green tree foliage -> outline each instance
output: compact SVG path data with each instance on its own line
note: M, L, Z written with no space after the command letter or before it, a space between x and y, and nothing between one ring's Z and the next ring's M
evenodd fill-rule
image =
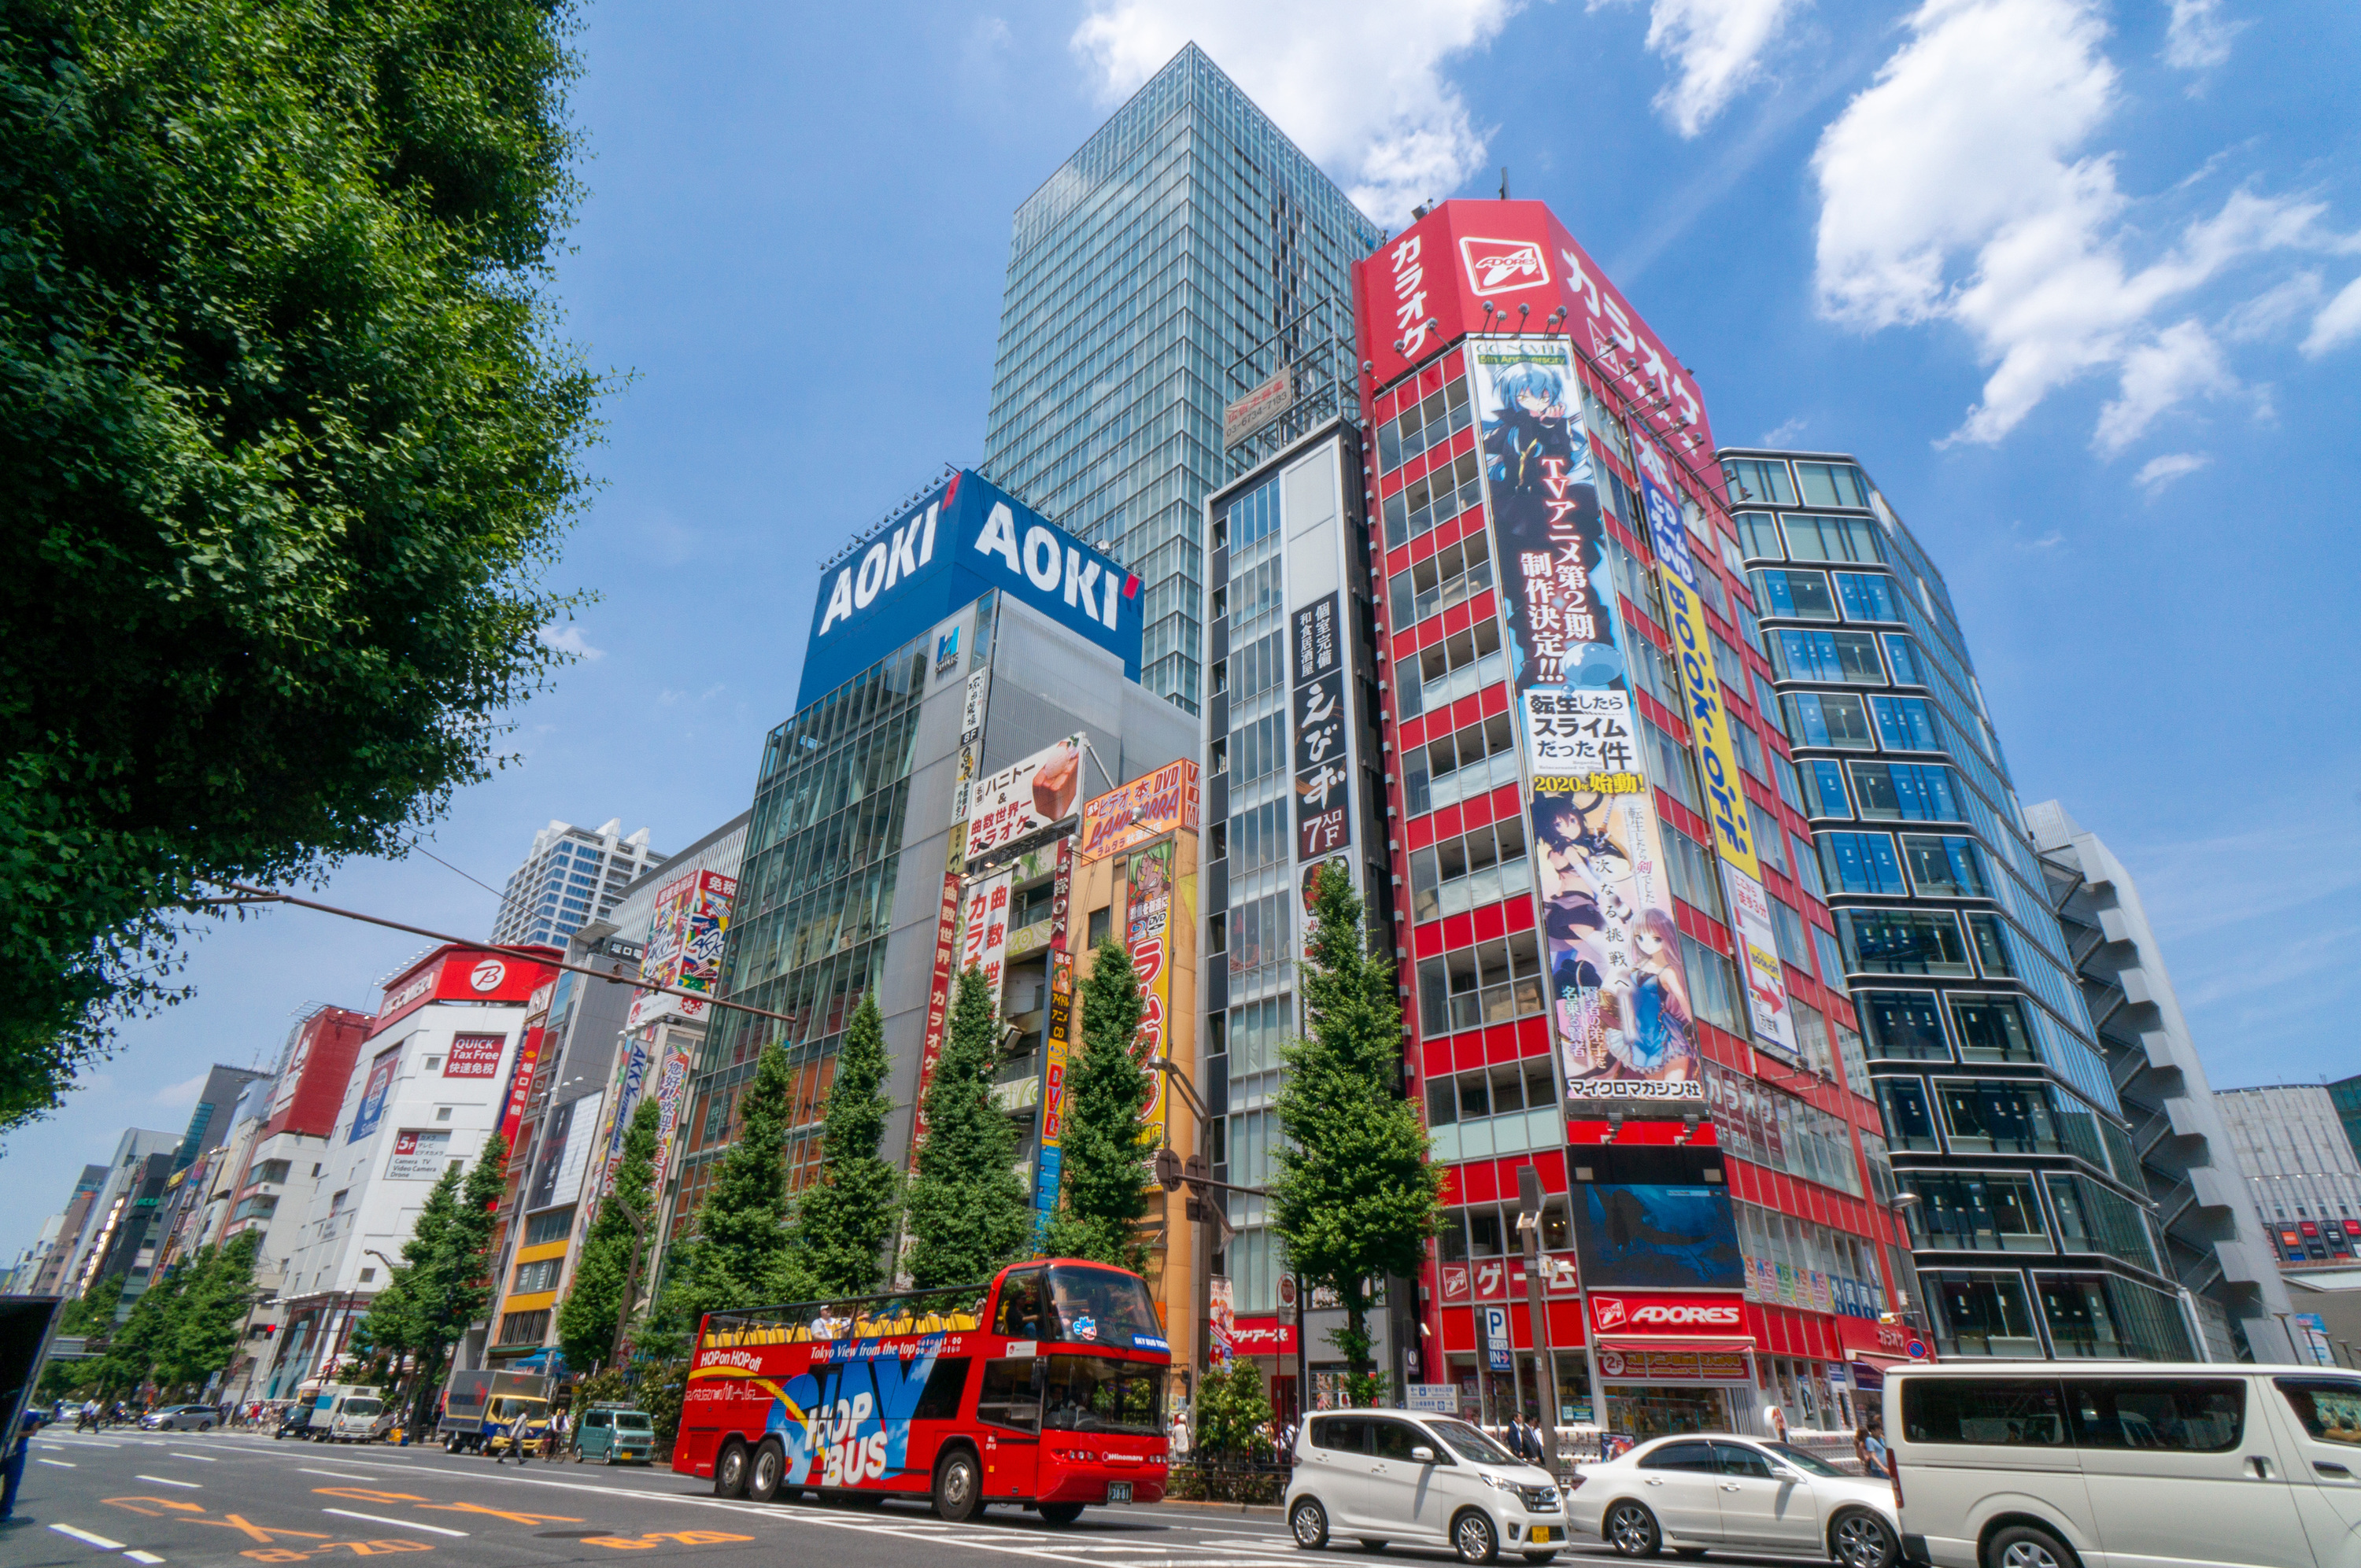
M204 1248L190 1261L188 1278L170 1335L160 1348L158 1381L199 1389L217 1373L226 1372L239 1350L241 1336L253 1303L253 1272L263 1237L249 1228L218 1246Z
M616 1365L622 1360L622 1329L628 1298L644 1289L645 1243L652 1241L656 1204L653 1162L659 1140L660 1104L655 1095L642 1095L628 1124L612 1189L601 1201L589 1227L569 1288L557 1315L558 1337L570 1366L588 1370L595 1365Z
M99 1279L62 1307L57 1330L58 1334L87 1337L110 1335L127 1277L119 1273Z
M884 1091L890 1069L881 1016L873 993L864 994L851 1021L838 1054L827 1100L822 1139L822 1168L817 1181L800 1192L789 1254L802 1275L801 1288L782 1291L782 1297L819 1298L854 1296L879 1290L885 1278L885 1249L895 1226L902 1194L900 1171L879 1154L891 1102Z
M1348 1365L1348 1397L1361 1403L1379 1397L1383 1383L1372 1370L1367 1320L1372 1279L1414 1273L1439 1217L1443 1168L1428 1161L1428 1138L1414 1109L1400 1094L1400 1019L1390 959L1364 929L1364 908L1345 874L1331 866L1317 882L1309 958L1299 968L1309 1035L1282 1050L1288 1071L1277 1102L1284 1137L1271 1187L1271 1217L1291 1266L1309 1281L1334 1290L1346 1311L1346 1324L1331 1337Z
M1067 1078L1061 1135L1061 1206L1048 1240L1052 1255L1078 1256L1140 1271L1148 1250L1137 1238L1137 1227L1150 1211L1152 1146L1142 1142L1141 1116L1155 1095L1138 1030L1145 1005L1136 970L1126 948L1110 939L1099 945L1081 990L1082 1048Z
M206 882L296 877L353 854L389 854L495 760L500 716L544 684L558 653L536 633L572 605L538 584L587 486L580 462L599 384L558 340L546 288L554 246L577 199L566 89L574 73L572 0L14 0L0 10L0 1130L51 1107L79 1068L104 1051L110 1016L170 999L182 903Z
M959 975L946 1037L923 1102L928 1125L906 1208L913 1244L907 1262L916 1288L962 1285L986 1280L1026 1250L1032 1226L1027 1194L1015 1168L1018 1154L1015 1128L990 1097L1001 1027L990 985L972 966Z
M784 1048L774 1042L763 1047L753 1076L738 1101L739 1135L719 1161L686 1237L672 1248L657 1309L641 1336L642 1348L663 1360L679 1356L693 1339L704 1314L712 1310L772 1303L793 1292L779 1289L787 1251L785 1143L792 1118L793 1071Z
M1256 1365L1249 1357L1234 1357L1226 1368L1212 1367L1200 1377L1193 1431L1193 1452L1200 1459L1216 1462L1239 1458L1254 1451L1273 1414Z
M187 1269L178 1266L164 1270L137 1299L123 1323L115 1330L99 1366L99 1387L113 1398L135 1395L145 1383L157 1376L172 1351L181 1299L188 1280Z

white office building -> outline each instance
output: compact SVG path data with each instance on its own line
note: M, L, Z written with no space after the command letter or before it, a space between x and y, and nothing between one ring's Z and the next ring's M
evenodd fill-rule
M583 925L609 917L630 884L648 870L664 863L668 857L649 848L650 830L643 828L625 838L621 833L621 819L614 818L593 829L554 819L536 834L529 853L508 880L490 940L500 945L544 944L563 947L568 936Z

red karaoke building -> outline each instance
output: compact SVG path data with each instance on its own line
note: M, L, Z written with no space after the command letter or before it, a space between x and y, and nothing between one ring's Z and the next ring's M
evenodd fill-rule
M1418 1285L1419 1341L1402 1365L1421 1402L1497 1423L1510 1414L1618 1433L1765 1428L1850 1430L1855 1395L1916 1338L1878 1320L1903 1301L1891 1169L1708 424L1697 381L1540 203L1446 202L1356 267L1373 588L1381 629L1383 779L1409 1078L1449 1173L1445 1223ZM1543 1278L1527 1277L1528 1231Z

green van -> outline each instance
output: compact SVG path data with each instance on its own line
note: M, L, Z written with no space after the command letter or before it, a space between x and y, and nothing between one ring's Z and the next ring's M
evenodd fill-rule
M620 1463L650 1464L653 1459L653 1429L651 1417L645 1412L624 1405L602 1403L590 1406L578 1418L576 1433L576 1463L590 1458L609 1464Z

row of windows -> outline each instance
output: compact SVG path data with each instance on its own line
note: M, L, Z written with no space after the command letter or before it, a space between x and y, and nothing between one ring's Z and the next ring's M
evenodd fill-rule
M1431 616L1471 599L1493 585L1494 576L1486 531L1477 529L1389 579L1392 624L1398 631L1406 630Z
M1982 846L1973 839L1952 835L1899 834L1900 853L1897 858L1895 835L1873 832L1824 832L1817 835L1818 857L1828 884L1845 893L1908 897L1915 891L1919 896L1992 897Z
M1473 417L1469 386L1465 376L1447 381L1444 387L1380 424L1377 434L1380 473L1388 473L1470 426Z
M1740 1201L1732 1208L1741 1253L1757 1266L1748 1282L1750 1296L1863 1317L1885 1310L1886 1297L1872 1241L1798 1217ZM1832 1284L1828 1303L1804 1299L1812 1281L1824 1277Z
M1744 555L1751 559L1788 559L1882 565L1885 559L1877 524L1867 518L1788 513L1774 518L1773 513L1743 510L1732 513Z
M1952 822L1967 821L1949 766L1938 763L1897 763L1808 759L1795 764L1804 790L1807 816L1817 817Z
M2036 1327L2022 1274L1929 1272L1920 1275L1939 1354L1944 1357L2095 1358L2184 1362L2195 1359L2184 1320L2174 1297L2114 1275L2034 1274L2048 1349ZM1916 1401L1905 1407L1905 1420L1920 1440L1973 1442L2055 1443L2068 1441L2059 1415L2059 1380L1961 1380L1954 1384L1930 1379L1915 1387L1945 1396L1945 1404L1933 1409ZM2063 1386L2100 1398L2154 1397L2155 1385L2095 1385L2068 1378ZM2204 1434L2201 1426L2180 1441L2157 1446L2183 1446ZM2093 1446L2129 1446L2129 1434ZM2099 1420L2091 1424L2103 1433L2107 1423Z
M1949 1061L1954 1058L1953 1038L1957 1040L1957 1058L1965 1061L2029 1063L2040 1059L2019 998L1978 992L1862 992L1855 997L1874 1056L1881 1059ZM1944 1021L1947 1012L1950 1020L1948 1036Z
M1454 1075L1433 1077L1426 1083L1428 1125L1437 1127L1532 1110L1552 1111L1560 1105L1550 1056L1544 1055Z
M1504 712L1405 751L1403 761L1404 814L1413 817L1479 795L1502 784L1519 782L1518 749L1511 718Z
M1871 491L1862 470L1851 464L1795 460L1791 472L1788 459L1732 458L1722 461L1723 474L1732 500L1778 506L1808 505L1871 509Z
M1932 1080L1911 1078L1881 1078L1875 1081L1890 1146L1896 1152L2074 1156L2136 1188L2141 1182L2121 1130L2051 1084L2034 1080Z
M1747 1075L1708 1062L1704 1072L1721 1146L1734 1157L1859 1197L1863 1190L1854 1152L1850 1123Z
M1475 510L1481 503L1480 467L1472 450L1453 463L1414 481L1385 498L1380 508L1386 549L1397 548L1459 515Z
M1471 627L1395 662L1400 718L1407 719L1431 708L1439 708L1506 678L1507 673L1498 620L1488 616Z
M1836 917L1849 973L1974 977L1977 971L1961 934L1960 911L1881 908L1840 909ZM1967 928L1973 938L1975 957L1987 979L2018 979L2021 975L2007 932L1998 915L1966 911Z
M1412 852L1409 861L1413 919L1422 923L1529 893L1533 885L1523 817L1511 817Z
M1542 961L1536 935L1527 932L1471 946L1418 962L1417 976L1422 1036L1432 1040L1458 1030L1507 1022L1542 1013L1544 1003Z
M2152 1272L2159 1268L2151 1234L2137 1205L2099 1183L2070 1172L2047 1172L2040 1179L2057 1220L2054 1229L2047 1223L2031 1173L1909 1171L1904 1174L1903 1186L1921 1198L1906 1211L1914 1246L1920 1249L2103 1253Z
M1899 622L1905 620L1891 577L1882 573L1872 574L1759 567L1749 574L1759 615L1829 621L1839 620L1839 604L1844 620Z
M1783 699L1788 721L1787 732L1797 745L1863 751L1946 751L1942 743L1932 705L1925 697L1874 695L1867 697L1849 693L1789 693Z
M1284 993L1230 1009L1226 1014L1214 1015L1208 1055L1228 1057L1230 1077L1234 1080L1280 1067L1280 1047L1293 1036L1295 1021L1291 995Z

